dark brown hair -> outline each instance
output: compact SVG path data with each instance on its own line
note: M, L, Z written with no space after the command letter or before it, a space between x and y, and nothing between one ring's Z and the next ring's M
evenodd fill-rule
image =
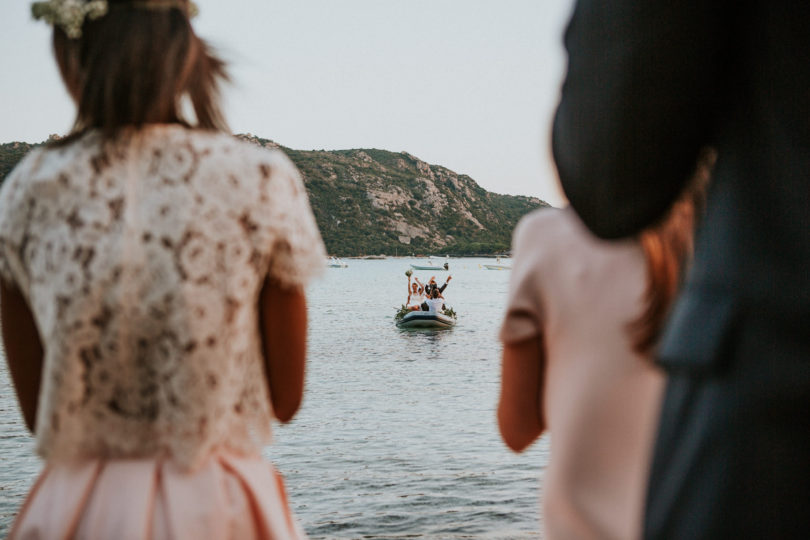
M53 43L56 60L67 88L77 105L77 114L69 140L89 129L99 129L105 137L112 138L124 127L138 127L152 123L178 123L204 129L228 131L219 103L219 83L228 80L224 62L213 54L209 46L193 32L186 9L145 1L109 0L109 12L96 20L86 20L82 28L82 37L71 40L61 28L54 27ZM182 101L189 99L196 118L194 122L184 117Z
M706 148L701 153L694 176L680 197L670 210L666 218L659 224L641 233L640 240L647 267L647 281L644 310L638 318L630 323L629 327L632 337L634 350L644 355L650 352L659 338L670 308L679 290L683 275L693 253L695 227L704 207L706 189L716 156L714 150Z

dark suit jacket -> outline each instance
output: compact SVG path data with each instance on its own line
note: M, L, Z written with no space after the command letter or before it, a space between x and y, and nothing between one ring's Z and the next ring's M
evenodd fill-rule
M650 483L645 532L647 537L789 537L810 533L810 330L810 2L782 0L730 1L589 0L578 2L565 37L570 63L554 125L553 149L562 185L573 207L596 235L609 239L633 235L662 218L690 176L700 148L709 144L719 151L706 212L697 240L695 261L659 348L660 362L671 372Z
M428 283L425 287L425 293L429 298L429 296L432 292L433 289L438 289L440 293L444 293L443 292L446 288L448 284L446 281L444 284L440 286L439 287L437 283Z

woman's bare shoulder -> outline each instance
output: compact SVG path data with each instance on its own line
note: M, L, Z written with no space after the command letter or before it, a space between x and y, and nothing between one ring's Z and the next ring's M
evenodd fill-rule
M581 224L573 209L544 208L533 211L522 218L515 229L513 240L513 247L515 251L529 250L533 251L555 249L555 246L564 247L569 245L574 240L581 235Z

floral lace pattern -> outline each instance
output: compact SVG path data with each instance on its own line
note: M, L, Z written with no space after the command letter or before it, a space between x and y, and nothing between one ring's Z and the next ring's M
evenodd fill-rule
M270 439L271 410L258 331L257 299L266 275L288 286L303 285L324 267L325 252L299 173L285 155L243 143L228 135L190 130L177 126L151 126L105 143L93 132L64 147L33 150L9 176L0 191L0 276L22 292L33 312L46 353L37 420L37 449L45 459L66 460L87 457L167 456L191 468L217 446L254 454Z

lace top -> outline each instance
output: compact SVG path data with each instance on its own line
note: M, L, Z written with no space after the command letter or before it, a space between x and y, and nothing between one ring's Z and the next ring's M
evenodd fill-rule
M21 291L32 310L45 352L36 428L38 453L51 461L91 457L169 457L191 468L218 446L254 455L270 438L271 410L258 331L257 298L266 275L288 286L302 285L324 266L325 251L298 171L282 152L265 150L220 133L196 131L164 124L132 132L109 144L92 132L63 148L40 148L31 152L7 178L0 192L0 277Z

